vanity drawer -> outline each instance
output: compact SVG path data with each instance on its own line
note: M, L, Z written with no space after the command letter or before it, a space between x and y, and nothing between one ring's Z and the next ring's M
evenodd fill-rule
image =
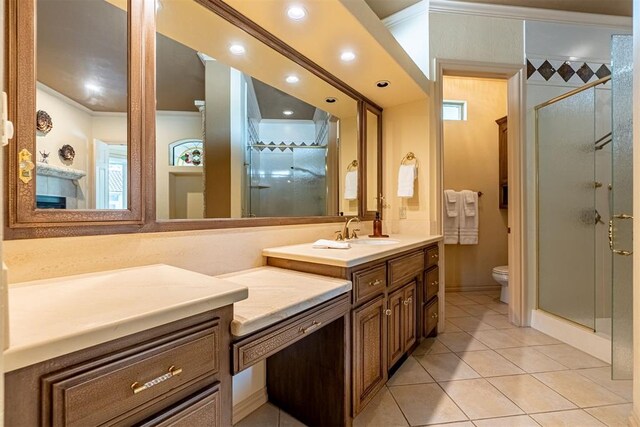
M411 279L416 276L421 276L424 269L424 252L420 251L400 258L389 261L389 276L390 286L394 287L406 284Z
M50 408L43 408L43 414L51 414L51 424L55 426L84 426L118 422L137 413L219 371L219 353L220 327L217 320L207 327L187 334L176 334L179 338L167 340L167 338L158 339L158 345L144 343L145 350L138 352L128 350L123 353L121 358L118 354L107 356L103 365L98 360L43 378L43 393L50 392L50 399L43 399L44 404L50 404Z
M354 304L358 304L376 295L383 293L387 283L387 272L386 265L384 264L373 268L358 272L353 274Z
M427 268L428 268L439 265L438 264L439 258L439 250L438 246L433 246L428 248L427 247L425 259L426 267Z
M276 324L261 332L256 333L233 343L233 375L272 355L305 337L327 324L347 314L351 307L349 294L345 294L316 307L310 309L288 320Z
M204 426L216 427L221 425L221 396L219 382L207 388L184 400L158 415L140 424L138 427L181 427Z
M429 301L432 297L436 296L439 290L439 267L431 268L425 275L424 290L424 300L425 302Z
M438 301L436 298L433 302L425 306L423 310L423 336L427 336L437 327L438 321Z

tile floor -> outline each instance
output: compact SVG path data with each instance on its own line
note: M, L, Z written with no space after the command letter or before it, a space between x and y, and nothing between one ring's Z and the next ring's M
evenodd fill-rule
M499 303L496 292L447 293L445 309L447 316L445 331L437 337L424 340L359 416L354 421L354 426L400 426L445 425L449 427L544 426L627 426L631 407L632 381L611 381L608 364L531 328L516 328L506 319L507 305ZM303 426L283 411L268 403L240 422L237 427Z

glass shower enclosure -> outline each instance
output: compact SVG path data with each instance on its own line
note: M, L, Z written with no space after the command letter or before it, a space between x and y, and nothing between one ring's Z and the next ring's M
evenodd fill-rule
M631 232L632 178L631 98L632 62L631 36L614 36L612 44L612 75L569 92L536 107L537 205L538 257L538 308L591 330L612 340L612 362L614 378L624 378L630 375L632 364L631 304L632 298Z

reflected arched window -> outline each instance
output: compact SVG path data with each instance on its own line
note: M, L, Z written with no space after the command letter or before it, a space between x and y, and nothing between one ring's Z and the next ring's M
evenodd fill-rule
M196 139L187 139L174 142L169 145L169 166L202 166L204 159L203 141Z

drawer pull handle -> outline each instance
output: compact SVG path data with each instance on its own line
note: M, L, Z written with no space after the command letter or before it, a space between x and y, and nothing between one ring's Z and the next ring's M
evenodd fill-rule
M176 368L175 366L171 366L166 374L160 376L141 385L137 382L134 382L131 386L131 390L132 388L134 394L137 394L169 379L182 373L182 368Z
M436 313L434 313L431 317L435 319L439 318L438 317L438 314Z
M412 302L412 297L411 297L407 299L402 303L405 305L405 306L411 304Z
M377 280L368 282L368 286L376 286L382 283L380 279L375 279Z
M316 329L322 325L322 322L320 321L316 321L314 320L310 326L306 327L307 328L301 327L299 328L299 332L305 334L311 331Z
M384 312L385 315L390 316L392 314L392 310L390 309L386 309Z

